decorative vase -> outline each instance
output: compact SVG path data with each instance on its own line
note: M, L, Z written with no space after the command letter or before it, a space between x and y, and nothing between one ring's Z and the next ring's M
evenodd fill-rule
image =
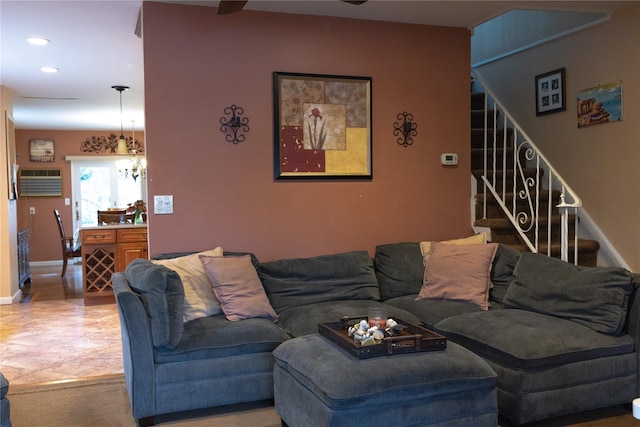
M134 219L134 224L140 224L144 223L143 212L141 209L137 209L135 212Z

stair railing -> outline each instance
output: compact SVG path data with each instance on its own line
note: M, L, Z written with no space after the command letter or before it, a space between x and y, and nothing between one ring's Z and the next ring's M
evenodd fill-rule
M569 216L573 213L574 241L573 263L578 265L578 210L582 205L581 200L554 168L523 130L509 114L495 97L476 71L472 70L473 78L481 84L484 89L484 142L483 171L482 175L484 199L483 204L483 218L487 218L487 190L491 193L526 245L533 252L539 253L541 228L541 190L549 189L546 217L547 255L551 256L552 242L552 219L553 209L552 190L557 189L560 193L560 203L555 206L560 214L560 229L561 259L565 261L569 259ZM507 163L509 143L513 144L513 163ZM501 168L498 167L498 148L502 148ZM509 193L512 193L510 207L507 203ZM491 167L489 167L490 147L492 152ZM504 130L500 139L498 130ZM513 129L510 136L506 129ZM532 169L534 173L526 173ZM523 203L527 208L522 208Z

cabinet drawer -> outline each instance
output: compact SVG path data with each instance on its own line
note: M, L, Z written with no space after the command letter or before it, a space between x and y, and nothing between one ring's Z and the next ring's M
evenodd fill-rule
M112 243L116 243L116 230L86 230L81 233L82 244L91 244Z
M126 228L117 230L117 239L119 243L130 242L147 242L147 230L146 226L141 228Z

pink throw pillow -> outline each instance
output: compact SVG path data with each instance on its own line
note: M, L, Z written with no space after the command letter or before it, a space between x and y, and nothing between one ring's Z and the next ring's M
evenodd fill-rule
M270 304L260 280L249 255L234 257L213 257L200 255L200 259L210 279L215 294L221 304L221 308L228 320L233 321L258 317L274 320L278 317Z
M494 243L470 245L453 245L434 242L431 246L431 250L425 259L425 270L423 283L417 299L425 299L430 298L463 301L477 305L484 310L488 310L488 304L489 290L491 286L490 274L493 261L498 245Z

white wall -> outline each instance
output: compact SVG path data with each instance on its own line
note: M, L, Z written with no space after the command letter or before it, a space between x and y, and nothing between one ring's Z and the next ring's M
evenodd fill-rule
M0 274L0 304L9 304L20 300L21 293L18 282L17 239L17 224L16 201L8 199L8 176L7 147L9 142L7 138L6 120L7 114L12 117L13 105L13 92L4 86L0 86L0 141L2 141L2 148L0 152Z

